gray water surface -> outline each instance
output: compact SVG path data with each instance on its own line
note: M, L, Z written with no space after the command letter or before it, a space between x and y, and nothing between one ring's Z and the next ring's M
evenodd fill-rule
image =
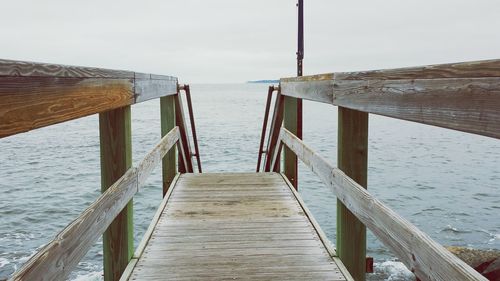
M419 124L370 115L368 189L374 195L440 243L486 249L500 249L500 142L493 139ZM98 119L96 115L5 138L0 140L0 279L6 278L42 246L49 241L100 195L100 186ZM251 172L255 170L260 134L267 90L267 84L224 84L220 85L191 85L201 156L204 172ZM332 163L336 165L337 112L334 106L304 101L304 141ZM331 241L335 243L336 198L306 166L300 165L299 190L309 208ZM133 162L137 163L160 139L159 100L153 100L132 107ZM158 168L149 179L144 189L134 197L135 243L138 244L161 200L161 174ZM412 280L411 274L369 232L368 237L368 254L375 257L376 273L369 275L371 280ZM98 241L71 276L71 280L100 280L102 272L102 241Z

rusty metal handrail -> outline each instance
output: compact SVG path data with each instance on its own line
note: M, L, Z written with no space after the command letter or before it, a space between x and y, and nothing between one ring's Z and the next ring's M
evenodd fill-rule
M186 97L187 104L189 117L190 121L191 129L193 140L195 152L194 154L190 154L189 157L191 157L195 156L196 158L199 173L202 173L201 161L200 156L197 136L195 123L193 110L191 98L190 87L190 86L186 84L181 86L180 85L179 90L184 90Z
M258 159L257 163L256 172L260 171L261 162L263 153L268 153L266 152L268 151L263 149L265 139L268 120L271 101L272 101L272 95L274 91L278 89L279 88L272 85L268 87L268 93L265 111L261 135L260 143L259 148Z

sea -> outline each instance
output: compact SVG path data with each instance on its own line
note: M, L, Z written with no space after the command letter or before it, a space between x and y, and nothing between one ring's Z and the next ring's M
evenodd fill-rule
M369 126L368 191L441 244L486 249L500 249L500 140L370 114ZM87 117L0 139L0 281L7 278L96 199L100 193L100 172L98 115ZM191 90L203 172L255 172L268 84L192 84ZM336 166L337 142L337 108L326 104L304 101L303 140L331 163ZM336 228L336 197L307 166L299 164L299 191L306 204L331 241L335 244ZM132 136L133 162L137 163L160 140L159 99L132 106ZM139 243L162 198L160 169L156 169L142 190L134 198L135 244ZM367 275L369 280L416 280L396 257L368 231L368 255L374 257L375 272ZM98 240L71 275L68 280L102 280L102 241Z

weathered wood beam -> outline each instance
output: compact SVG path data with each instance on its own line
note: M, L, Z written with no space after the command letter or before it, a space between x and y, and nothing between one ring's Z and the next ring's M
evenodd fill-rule
M161 127L161 135L163 136L167 134L171 129L175 127L175 103L174 96L168 96L166 97L161 97L160 100ZM176 150L174 146L166 155L163 159L162 164L162 183L163 195L165 196L177 172L176 163Z
M132 198L153 168L159 164L160 160L165 154L178 140L178 128L173 128L139 164L136 168L131 168L118 180L112 185L77 218L71 223L37 253L33 256L12 276L10 280L62 280L67 277L101 235Z
M285 96L284 99L283 126L295 135L298 135L299 127L299 121L302 122L299 119L298 108L299 99L297 98ZM291 151L286 147L283 152L284 166L283 170L285 174L297 191L298 187L298 167L297 156Z
M114 70L24 62L4 60L0 60L0 138L19 133L110 110L156 98L175 94L177 87L177 78L173 77Z
M131 126L131 110L130 105L113 110L104 112L99 114L101 178L101 190L103 193L126 172L131 167L132 163ZM133 202L131 200L108 227L103 236L103 257L104 281L118 280L133 254Z
M291 78L283 78L280 83L283 95L307 99L331 104L360 111L462 131L496 138L500 138L500 80L500 60L491 60L463 63L438 65L410 68L357 72L343 72Z
M339 169L334 167L302 142L302 141L285 129L281 129L280 140L294 152L305 164L309 166L334 193L341 202L386 246L421 280L478 280L487 281L484 277L416 227L370 194L365 188L349 177Z
M362 187L367 188L368 140L368 113L358 111L341 107L338 107L338 127L337 162L338 168ZM355 280L362 281L366 279L366 228L346 206L339 200L337 200L337 221L336 228L337 252L339 257L351 273Z

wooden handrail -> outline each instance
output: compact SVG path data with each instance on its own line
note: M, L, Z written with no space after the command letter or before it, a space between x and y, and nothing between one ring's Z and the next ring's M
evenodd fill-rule
M0 60L0 138L74 119L165 96L177 94L177 78L169 76L154 75L127 71L49 64L4 60Z
M488 280L480 274L401 216L396 213L380 201L373 197L369 192L339 169L334 167L286 129L282 128L280 132L279 142L284 144L298 156L335 194L340 201L361 221L367 226L378 239L382 242L421 280ZM273 163L277 161L277 153L276 151Z
M483 61L437 65L409 68L356 72L342 72L290 78L284 78L280 79L281 94L335 105L360 111L462 131L496 138L500 138L500 84L500 60Z
M175 127L169 133L164 136L151 152L146 155L136 168L131 168L95 201L76 219L63 230L50 242L31 258L12 276L10 280L61 280L68 276L73 269L116 217L138 191L152 171L157 166L168 151L177 143L181 151L179 127Z

